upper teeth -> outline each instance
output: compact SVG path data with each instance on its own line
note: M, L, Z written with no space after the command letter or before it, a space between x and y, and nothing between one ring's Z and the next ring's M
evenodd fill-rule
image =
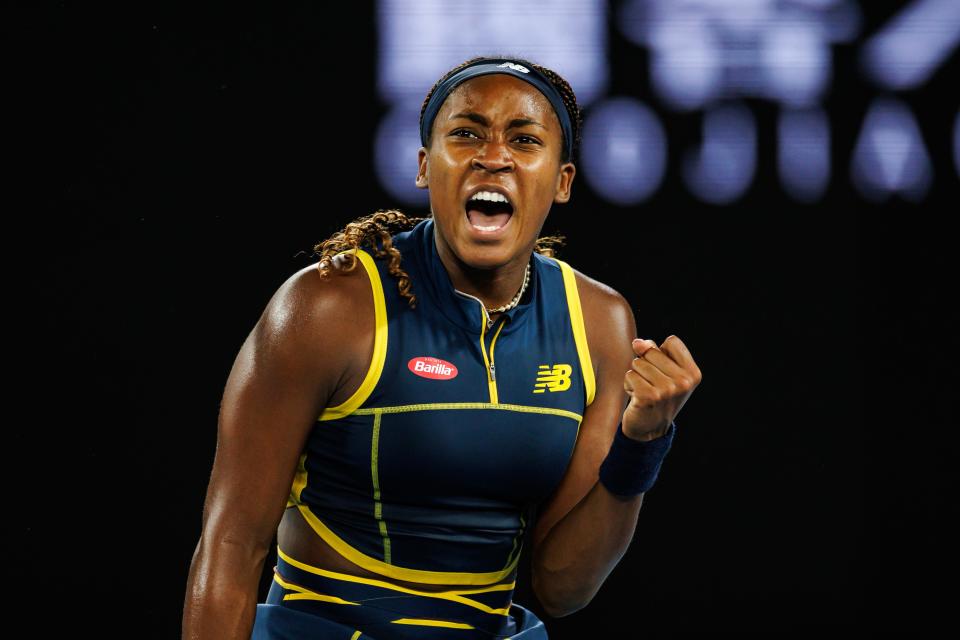
M507 203L510 201L501 193L488 191L480 191L471 196L470 201L476 200L497 201Z

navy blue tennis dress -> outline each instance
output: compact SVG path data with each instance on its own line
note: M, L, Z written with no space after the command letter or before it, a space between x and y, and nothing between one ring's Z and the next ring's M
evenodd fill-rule
M434 220L429 218L392 237L418 300L412 309L388 271L387 261L358 248L356 255L371 280L376 322L374 353L364 380L352 397L320 414L301 455L286 507L298 509L320 537L350 561L388 578L434 585L472 585L437 593L403 588L382 581L323 570L297 560L279 548L273 582L266 603L258 604L253 638L404 639L408 638L540 640L548 637L542 620L512 599L524 537L536 508L557 487L570 462L586 406L594 400L595 381L574 273L567 263L533 252L529 286L519 304L490 323L481 300L456 290L436 250Z

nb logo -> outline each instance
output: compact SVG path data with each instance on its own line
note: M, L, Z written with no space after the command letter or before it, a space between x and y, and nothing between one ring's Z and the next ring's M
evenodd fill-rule
M571 384L570 379L572 368L570 364L556 364L551 367L550 365L539 365L539 370L537 379L533 393L543 393L548 390L552 392L563 391L569 389Z
M524 73L529 73L529 69L519 64L510 62L505 62L497 66L500 67L508 67L516 71Z

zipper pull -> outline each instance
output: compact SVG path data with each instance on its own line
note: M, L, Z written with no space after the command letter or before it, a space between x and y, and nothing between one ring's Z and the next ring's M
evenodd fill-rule
M494 362L490 362L490 368L491 380L494 381L496 380L495 375L495 366Z

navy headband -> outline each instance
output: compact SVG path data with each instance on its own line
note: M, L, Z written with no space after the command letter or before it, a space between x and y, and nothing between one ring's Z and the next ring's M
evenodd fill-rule
M549 100L555 111L561 124L567 158L572 159L573 138L571 121L561 96L551 81L545 76L536 70L503 58L483 60L462 69L443 81L434 91L426 108L421 122L420 133L422 145L426 147L428 134L431 130L432 124L443 103L456 86L467 80L478 76L497 73L513 75L533 85Z

